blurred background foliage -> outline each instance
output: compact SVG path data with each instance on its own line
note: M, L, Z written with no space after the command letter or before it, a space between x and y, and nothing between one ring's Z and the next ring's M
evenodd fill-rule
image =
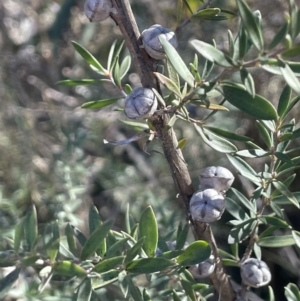
M177 198L171 175L158 143L154 141L148 148L150 155L143 151L145 140L122 146L104 145L103 140L121 140L134 135L132 129L121 123L118 119L125 119L124 115L116 110L122 103L121 98L117 106L96 112L83 110L79 106L87 101L122 96L108 83L87 86L67 87L56 86L56 82L63 79L99 78L71 47L71 40L76 41L88 49L104 66L110 46L116 38L120 42L122 37L115 23L109 19L99 24L90 23L83 13L84 0L6 0L0 2L0 179L0 249L5 250L14 226L33 203L37 208L40 231L47 222L58 220L60 225L64 225L69 221L86 233L86 220L89 206L92 202L97 206L103 220L110 218L115 220L115 229L122 229L126 207L129 203L133 219L138 220L141 211L147 205L152 205L160 228L160 235L165 235L177 226L185 217L184 208ZM192 37L209 42L214 38L219 49L227 49L227 28L237 34L238 18L219 22L205 21L189 24L178 37L179 45L178 51L187 62L191 62L194 54L187 41ZM184 154L196 189L200 170L208 165L221 165L233 169L223 156L203 145L192 127L178 121L176 131L179 139L187 138ZM290 282L300 284L300 263L292 248L274 249L265 255L274 276L271 284L279 300L283 300L283 286ZM156 23L172 29L177 27L175 0L132 0L132 7L141 31ZM283 0L253 1L247 1L253 10L260 9L263 19L264 37L268 43L283 23L288 4ZM210 125L223 128L254 138L258 146L262 143L257 132L254 119L232 108L231 112L220 112L208 121ZM261 71L253 73L257 92L276 104L283 87L283 78ZM229 217L224 216L221 221L213 225L215 235L220 247L227 249L228 229L226 223ZM235 187L249 196L254 191L250 183L236 176ZM286 209L293 228L300 230L299 212ZM236 11L235 0L220 1L215 0L213 6ZM134 86L139 85L139 78L132 67L124 81ZM206 116L208 111L190 105L190 112L199 118ZM51 294L62 300L63 289L58 284ZM265 159L250 161L255 170L260 171ZM30 285L30 270L18 287ZM195 9L200 5L199 0L189 0L190 5ZM13 293L5 300L21 300ZM293 111L294 117L299 117L299 105ZM299 173L293 185L298 186ZM0 274L7 274L4 268ZM188 17L188 10L183 13Z

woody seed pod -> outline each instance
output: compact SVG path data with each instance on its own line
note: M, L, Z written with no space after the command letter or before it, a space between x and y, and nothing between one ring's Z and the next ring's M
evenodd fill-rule
M225 209L225 200L223 195L219 192L214 189L206 189L204 190L198 191L194 193L190 201L190 211L191 215L194 220L198 220L207 223L211 223L219 219L222 215Z
M87 17L91 22L100 22L108 18L111 12L115 13L115 9L112 6L112 4L111 0L86 0L85 4L84 5L84 10Z
M220 192L223 191L227 191L230 187L234 181L234 177L232 173L227 169L223 167L219 166L211 166L204 169L200 176L200 189L205 190L203 189L212 188Z
M199 263L198 266L198 270L197 277L200 278L205 278L212 274L215 268L215 259L214 255L211 255L208 259L203 262Z
M157 101L156 97L154 93L151 89L147 88L140 87L136 88L126 97L125 102L125 106L124 108L126 116L131 119L146 118L147 118L151 117L156 110L157 108Z
M250 258L246 260L242 263L241 270L241 276L244 283L249 286L254 287L259 287L263 286L267 284L271 281L271 274L269 269L266 263L255 258Z
M174 48L177 48L178 44L177 39L175 35L175 33L164 27L158 24L156 24L143 31L141 36L142 38L143 46L150 57L151 57L157 60L161 60L165 58L165 53L161 43L160 42L158 38L160 35L164 35L167 41L168 41L172 44Z

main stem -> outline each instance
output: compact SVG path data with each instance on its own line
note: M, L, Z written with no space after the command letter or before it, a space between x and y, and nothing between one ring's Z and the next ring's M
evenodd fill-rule
M111 16L119 27L123 35L127 47L132 56L135 67L140 77L142 85L149 88L159 88L153 73L153 61L141 47L140 33L130 6L129 0L112 0L113 6L117 12L116 14L111 14ZM174 182L181 198L185 205L187 214L189 217L189 201L194 192L191 179L181 151L178 147L178 141L172 128L166 131L165 127L169 120L167 113L162 115L155 115L150 119L156 130L157 137L161 140L163 150L171 171ZM219 300L224 301L235 301L235 295L228 277L224 270L219 256L217 247L213 233L210 226L204 223L194 221L190 219L194 236L198 240L202 239L208 241L211 245L213 254L216 260L216 268L214 272L210 277L215 288L218 292L220 297Z

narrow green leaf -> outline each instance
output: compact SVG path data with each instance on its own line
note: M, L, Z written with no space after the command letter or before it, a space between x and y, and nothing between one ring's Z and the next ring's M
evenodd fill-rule
M276 152L274 153L277 158L283 162L293 163L292 162L292 161L289 156L284 153L280 152Z
M262 247L266 247L275 248L282 247L291 246L295 244L295 241L292 235L283 235L281 236L275 236L260 238L258 242L258 245Z
M122 252L124 247L129 239L130 238L126 237L118 241L112 245L108 247L106 254L105 252L105 257L108 258L112 257L113 256L118 253L120 253Z
M188 234L189 228L189 224L185 224L185 225L181 231L180 230L180 226L177 231L176 245L175 249L178 250L180 250L184 248L185 244Z
M266 127L265 127L263 122L259 120L256 120L256 124L259 130L260 136L261 136L263 141L269 149L274 145L273 140L271 135Z
M235 56L234 41L232 33L229 29L228 31L228 40L229 50L228 48L230 58L234 58Z
M248 35L243 26L241 25L239 33L238 39L236 39L236 43L238 47L238 57L241 61L242 60L249 50L251 48L252 44L249 38L248 39Z
M173 251L169 251L163 252L164 253L157 255L160 257L162 257L168 259L172 259L176 257L177 257L183 253L183 250L171 250Z
M177 10L176 21L179 26L179 22L180 23L182 19L183 5L183 1L181 0L177 0Z
M300 292L298 286L293 283L289 283L284 289L285 289L285 296L287 297L288 301L300 301ZM290 299L291 298L293 299Z
M254 176L254 177L258 177L257 173L250 166L250 165L240 158L232 155L227 155L227 157L233 166L239 171L241 175L246 174L250 174Z
M174 114L168 122L164 129L166 131L172 128L177 120L178 119L176 115L175 116Z
M146 290L145 288L143 291L143 300L146 301L151 301L151 300L150 296Z
M118 281L119 278L118 277L120 273L120 270L118 269L113 269L109 271L99 274L97 274L97 277L95 277L91 278L92 282L92 288L95 290L99 289L115 282Z
M170 79L162 74L157 72L153 72L156 77L157 77L161 84L165 86L170 92L172 92L180 98L182 97L179 87Z
M109 55L108 53L107 66L107 70L110 72L112 72L112 68L114 67L113 64L113 60L118 60L118 56L116 54L114 57L114 52L117 41L115 40L112 44L110 48Z
M120 76L120 80L122 80L129 70L131 65L131 56L129 55L127 55L123 60L120 66L120 72L119 70Z
M193 289L192 284L188 281L184 279L181 279L181 283L184 290L186 294L189 298L192 301L197 301L194 290Z
M91 235L101 224L99 213L97 208L93 205L91 205L89 211L89 231Z
M146 237L145 242L144 240L143 248L148 257L153 257L155 253L157 247L158 237L158 230L155 215L151 206L148 206L143 212L140 219L139 226L139 237Z
M101 247L103 241L107 235L111 228L113 223L112 221L106 221L101 225L93 232L85 243L81 252L81 260L85 260L94 254L96 250L100 247Z
M200 103L199 106L205 109L216 111L229 111L229 109L223 106L216 104L210 103L207 105L208 104L204 104ZM198 105L198 102L196 101L192 101L192 103ZM210 127L205 127L208 128Z
M211 253L211 249L209 243L199 240L194 242L187 247L182 254L177 257L177 261L180 265L185 266L187 266L199 263L204 261L209 258L209 257Z
M38 233L37 222L37 214L35 206L33 206L33 205L29 208L24 221L24 229L25 235L24 235L27 246L30 252L31 251L34 249L36 242Z
M90 236L96 229L100 228L99 227L102 223L100 219L99 213L97 209L97 208L93 205L90 206L89 215L89 224ZM106 239L104 239L99 247L96 251L96 253L102 257L103 257L106 252Z
M101 109L114 103L121 98L110 98L112 99L107 99L94 101L90 101L85 103L80 107L87 109Z
M278 206L285 205L289 205L292 203L283 195L279 195L281 196L276 196L272 201L276 203ZM291 194L293 194L293 195L296 199L299 204L300 200L300 192L295 192Z
M300 43L299 43L295 45L289 49L283 52L281 55L283 58L291 58L299 55L300 53Z
M260 149L250 149L248 150L243 150L236 152L236 155L243 157L252 158L256 158L268 156L270 155L270 153Z
M230 266L237 267L239 266L239 262L238 264L237 260L232 259L222 258L222 264L225 266Z
M269 291L268 301L276 301L275 298L274 292L271 286L268 286L268 293Z
M126 206L125 219L125 228L127 233L130 234L131 230L131 221L130 210L130 206L129 202Z
M298 208L300 208L299 204L296 198L295 197L282 182L278 181L274 181L276 182L272 182L275 188L279 190L282 194L283 195L293 204Z
M143 258L139 259L129 262L126 266L126 271L132 273L137 273L141 274L148 273L153 273L165 270L167 268L175 266L175 262L171 260L162 257L158 257L156 258Z
M67 79L69 80L62 80L57 82L56 85L71 86L85 85L98 84L104 82L110 82L110 80L106 79L89 79L73 80Z
M275 226L278 228L288 228L290 227L288 223L284 221L283 220L276 217L270 216L266 216L264 215L259 218L264 222L264 219L268 225Z
M256 219L255 218L251 218L239 224L235 226L234 226L230 232L228 239L228 243L230 244L235 243L239 243L245 239L251 234L257 223Z
M243 208L242 208L232 199L228 197L226 197L226 210L235 218L242 221L246 219L249 219L249 217L246 212L245 212Z
M98 263L93 269L93 271L98 272L96 273L101 273L106 272L117 267L123 263L125 256L116 256L118 257L114 257L107 259L106 259Z
M289 32L292 38L295 39L299 32L300 28L298 28L298 23L299 21L297 20L298 10L298 6L297 6L295 1L293 0L289 0L289 11L291 23L290 25Z
M51 233L48 234L50 234L49 241L47 244L47 248L46 248L50 261L52 262L56 259L59 252L60 242L60 235L59 230L58 221L55 221L51 223Z
M190 43L195 49L198 52L204 57L208 60L226 68L231 68L235 65L234 64L231 58L226 55L221 51L217 49L212 45L198 40L191 40Z
M126 255L125 260L124 262L126 263L130 262L140 253L146 237L141 237L130 250L129 249Z
M240 72L241 79L243 83L246 88L247 92L252 96L253 99L255 96L255 86L254 81L252 75L248 72L246 68L242 68L241 67Z
M126 84L124 88L125 93L128 95L132 92L132 87L128 84Z
M289 25L289 21L286 21L278 31L273 38L271 42L268 47L269 51L270 50L274 48L283 40L286 35L288 31Z
M254 16L251 11L248 5L242 0L237 0L237 4L241 18L243 26L245 29L256 48L261 52L263 49L263 40L261 30L259 25L256 21Z
M199 134L203 141L212 148L220 152L225 153L232 153L237 151L237 150L236 146L227 140L221 137L216 135L208 130L205 129L195 124L194 125L196 130Z
M178 146L177 147L182 150L185 146L187 142L187 139L185 138L182 139L178 141Z
M123 120L118 120L124 124L134 128L135 130L142 131L149 130L149 126L145 123L131 121Z
M236 199L248 209L251 211L257 211L254 209L256 209L255 205L244 196L241 192L236 189L232 187L231 187L229 191L228 197L229 195L230 197L232 192L232 196L235 200Z
M239 109L258 119L277 120L277 113L273 105L267 100L261 96L257 95L253 98L248 92L239 86L230 84L224 84L222 85L224 97L233 105Z
M68 223L65 229L65 235L66 235L69 248L69 249L73 255L78 256L78 252L75 239L73 230L70 224Z
M92 287L91 280L87 278L79 285L79 286L76 293L75 298L76 301L89 301L91 300L92 292Z
M214 66L214 63L208 60L205 60L205 62L203 68L202 74L202 78L205 79L209 76Z
M127 279L128 285L129 295L131 295L131 297L132 297L134 301L143 301L143 299L139 288L135 286L131 278L129 276Z
M244 142L249 141L253 141L253 139L249 137L241 135L236 134L222 129L221 128L217 128L209 126L205 126L205 128L218 135L231 140L238 141L242 141Z
M300 232L296 231L292 231L292 235L295 241L295 242L300 249Z
M205 8L207 9L203 9L198 11L192 16L192 20L195 19L200 19L204 17L213 16L215 16L219 14L220 13L220 9L218 8Z
M152 90L157 98L158 101L160 105L164 108L166 107L166 104L163 98L160 94L156 89L152 88ZM149 119L148 120L149 122Z
M193 12L187 0L183 0L184 3L187 8L192 15L193 13Z
M15 227L14 236L14 249L16 253L18 253L21 245L22 240L24 236L24 218L22 218L17 224Z
M288 85L299 95L300 95L300 83L296 76L291 69L288 64L284 64L284 67L280 67L280 69L285 80Z
M277 228L278 227L272 226L269 227L260 234L259 237L260 239L266 237L270 236Z
M82 46L76 42L72 40L72 44L77 52L82 56L84 60L88 63L93 66L100 71L100 73L104 75L108 73L102 66L95 58L91 53Z
M178 74L172 64L169 60L168 58L167 61L167 73L169 78L175 83L177 87L180 87L180 79Z
M121 84L120 69L120 65L118 60L117 60L114 67L113 72L113 76L114 82L116 86L117 87L121 88Z
M173 290L172 294L173 298L173 301L180 301L181 300L174 289Z
M63 261L55 262L53 265L53 269L54 273L55 273L62 276L67 276L72 277L77 276L79 277L86 276L87 273L86 270L77 264L74 263L70 261L65 260Z
M180 56L172 45L167 41L165 37L161 35L159 38L160 41L168 58L177 72L182 78L184 80L193 88L195 79L189 70Z
M20 268L15 268L15 269L0 280L0 296L1 298L5 298L6 294L10 291L11 288L17 280L19 276L19 274L21 270Z
M261 260L262 255L261 253L261 249L256 242L253 247L253 250L257 259L260 260Z
M279 218L284 219L284 215L281 209L276 203L272 201L271 203L270 201L270 206L275 213Z

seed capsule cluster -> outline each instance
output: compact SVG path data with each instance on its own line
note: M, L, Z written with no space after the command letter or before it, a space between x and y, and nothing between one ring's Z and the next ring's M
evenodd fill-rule
M204 169L200 176L200 190L195 193L192 197L190 201L190 212L193 219L196 220L207 223L211 223L221 218L222 215L225 209L225 202L224 193L229 189L232 184L234 180L234 176L227 168L211 166Z
M158 37L160 36L164 36L169 43L171 43L174 48L177 48L178 44L177 39L175 35L175 33L164 27L158 24L156 24L143 31L141 36L142 38L143 46L150 57L151 57L157 60L161 60L165 58L165 53L161 43Z
M138 87L133 90L125 99L125 105L124 110L127 117L131 119L145 119L151 117L156 110L157 108L157 101L156 97L154 93L151 89L140 87Z
M249 286L257 288L268 284L271 280L271 273L267 265L264 261L259 260L255 258L250 258L246 260L245 260L241 266L241 276L244 283Z
M108 18L110 14L111 13L115 13L115 9L112 7L112 3L111 0L87 0L85 3L84 7L84 11L88 19L92 22L100 22Z

